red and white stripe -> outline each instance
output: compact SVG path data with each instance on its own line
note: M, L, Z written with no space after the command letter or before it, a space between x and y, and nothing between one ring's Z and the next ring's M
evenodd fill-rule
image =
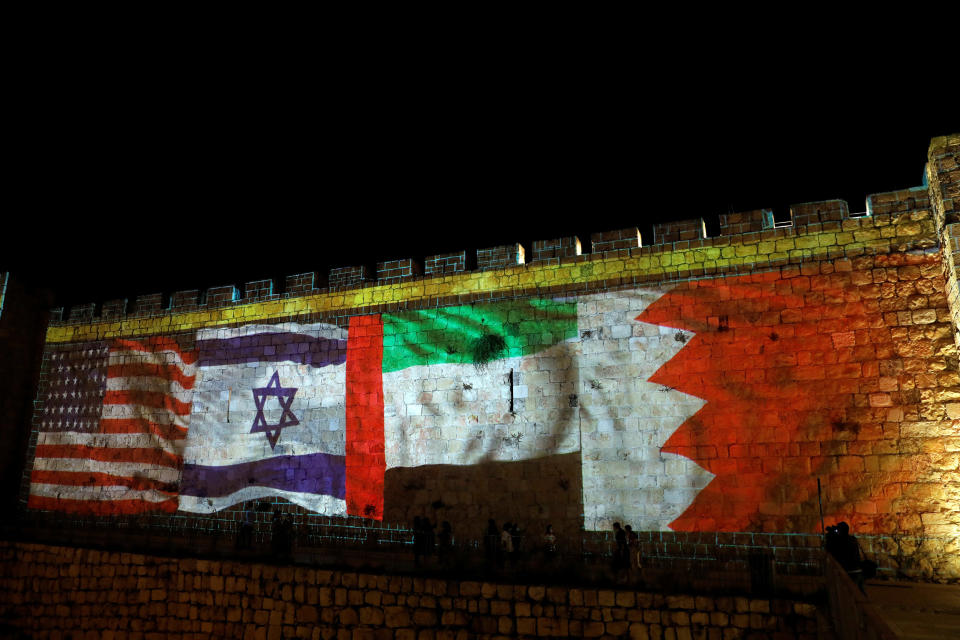
M196 354L182 350L176 342L167 338L151 338L142 341L114 340L110 346L107 381L98 433L42 432L38 434L28 507L97 515L131 514L154 511L174 512L177 508L177 495L196 373Z

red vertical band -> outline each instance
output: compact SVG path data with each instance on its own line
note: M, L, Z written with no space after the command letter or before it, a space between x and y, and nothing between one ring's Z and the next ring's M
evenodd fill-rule
M384 407L382 381L383 327L381 315L353 316L349 322L346 365L346 477L345 484L348 515L382 520L384 480L386 466L384 451Z

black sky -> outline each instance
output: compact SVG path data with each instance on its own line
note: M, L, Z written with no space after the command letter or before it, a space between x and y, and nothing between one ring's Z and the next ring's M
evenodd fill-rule
M141 82L119 88L105 82L67 84L59 94L70 104L39 100L13 180L21 194L0 265L31 284L53 288L61 305L282 277L288 274L511 243L575 234L586 243L590 232L766 207L784 211L793 202L845 198L853 211L863 210L866 194L920 185L930 137L960 130L956 115L894 99L874 105L829 90L769 95L758 89L677 83L650 85L635 79L623 84L553 81L546 87L515 73L508 81L453 81L449 76L421 76L414 83L394 69L389 80L360 78L346 84L320 76L291 84L220 83L214 74L193 73L189 82Z

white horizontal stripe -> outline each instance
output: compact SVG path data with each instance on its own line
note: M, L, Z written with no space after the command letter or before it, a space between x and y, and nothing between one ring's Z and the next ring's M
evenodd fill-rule
M193 395L193 390L184 390L177 382L157 377L145 377L112 377L107 379L106 389L110 391L126 391L130 390L160 392L171 396L182 402L191 403Z
M567 340L532 355L493 360L480 370L472 363L419 365L383 374L385 459L387 468L442 464L466 466L489 462L503 462L527 460L580 451L578 414L569 407L568 393L575 390L576 371L571 363L578 347ZM555 384L557 392L537 398L535 402L517 402L511 414L510 371L514 370L514 399L523 401L527 396L527 378L538 374L543 369L562 374L570 391L560 392L561 383Z
M196 513L212 513L246 501L272 497L282 497L312 512L333 516L346 516L346 501L332 496L286 491L266 487L254 486L244 488L227 496L207 498L179 495L179 510Z
M320 452L343 456L345 449L345 364L318 368L282 363L256 366L236 365L208 367L200 370L191 409L184 459L186 463L218 466L252 461L275 455L303 455ZM284 414L277 398L264 396L262 413L258 411L253 390L267 386L275 373L283 388L296 390L290 406L290 412L300 424L283 428L275 447L271 447L265 432L250 432L258 415L262 415L268 425L277 425Z
M123 500L140 500L148 502L162 502L176 497L156 490L137 490L122 486L73 486L38 483L31 483L31 496L77 500L106 501Z
M189 416L179 416L166 409L140 406L141 405L103 405L102 419L127 419L142 418L158 424L166 425L173 424L185 428L189 427Z
M171 441L152 434L135 433L129 434L111 434L64 432L43 432L38 435L37 445L76 445L100 448L133 448L160 449L178 455L182 455L183 439Z
M34 460L33 468L37 470L63 472L90 473L106 473L113 476L122 477L140 477L167 483L179 483L181 475L181 470L170 467L127 462L104 462L85 459L63 458L38 458Z
M108 366L143 363L162 365L171 365L177 367L184 375L191 376L196 375L197 363L186 364L175 351L144 352L135 350L125 350L121 349L109 352Z
M219 340L263 333L294 333L322 338L341 340L346 340L348 336L347 330L330 324L320 323L303 325L296 323L279 323L281 324L269 325L253 324L236 327L205 329L200 329L197 333L197 340Z

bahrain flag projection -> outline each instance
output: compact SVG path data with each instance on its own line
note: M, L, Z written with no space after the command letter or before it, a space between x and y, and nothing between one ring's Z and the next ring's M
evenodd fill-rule
M935 325L916 327L916 342L897 344L881 310L880 291L869 276L852 281L851 273L797 276L785 279L779 272L688 282L677 286L646 309L637 320L693 333L685 348L655 372L650 381L703 398L705 405L666 440L661 451L688 457L715 476L670 527L682 531L819 531L817 478L822 479L826 521L846 520L862 532L881 532L910 502L914 484L923 472L919 456L900 451L901 425L893 421L918 411L909 405L909 394L899 394L898 374L906 367L926 376L930 370L924 358L934 354Z

